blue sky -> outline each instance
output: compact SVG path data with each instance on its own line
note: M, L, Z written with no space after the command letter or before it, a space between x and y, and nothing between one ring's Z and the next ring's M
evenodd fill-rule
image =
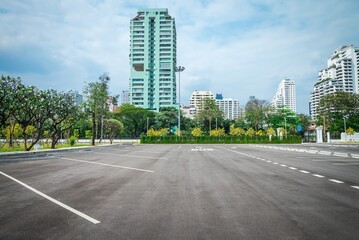
M157 0L69 0L60 1L33 0L0 0L0 74L21 77L24 83L44 89L52 88L60 90L76 90L81 92L86 83L97 80L102 73L108 72L111 78L110 90L115 96L128 88L129 68L129 23L140 8L168 8L170 15L176 18L177 36L178 65L185 66L186 70L181 75L181 103L188 103L193 90L210 90L214 93L222 93L224 97L239 99L241 105L245 105L250 96L271 101L281 80L286 77L296 80L297 94L297 111L308 114L308 105L310 93L317 78L318 71L326 67L326 61L336 48L351 44L359 48L359 1L353 0L192 0L185 1Z

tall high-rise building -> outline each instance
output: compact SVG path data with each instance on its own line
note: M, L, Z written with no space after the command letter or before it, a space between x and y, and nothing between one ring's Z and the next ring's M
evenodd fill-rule
M202 109L202 103L203 99L207 98L214 99L214 97L211 91L196 91L198 90L194 91L193 92L190 98L190 107L195 107L196 109L196 111L198 111Z
M121 106L123 104L129 103L129 91L127 90L123 90L125 91L122 91L120 98L121 96L121 104L120 102Z
M335 51L327 61L327 68L326 68L318 72L318 79L311 93L310 106L310 114L313 120L318 116L318 108L320 103L320 99L326 95L332 93L339 91L347 92L352 93L359 93L359 48L356 48L352 45L348 46L343 46L335 50Z
M130 72L129 93L129 103L141 107L156 111L159 111L161 107L178 106L176 103L176 82L175 69L177 60L176 51L176 36L175 19L170 16L167 9L142 9L138 11L137 16L132 19L130 25L131 37L130 50L130 62L131 68Z
M296 113L296 92L295 81L287 78L284 78L280 83L277 89L275 96L274 96L271 104L275 107L283 107L291 110Z
M240 117L240 109L239 102L237 99L227 98L223 98L223 97L219 99L216 99L216 104L223 113L224 118L227 119L234 120Z

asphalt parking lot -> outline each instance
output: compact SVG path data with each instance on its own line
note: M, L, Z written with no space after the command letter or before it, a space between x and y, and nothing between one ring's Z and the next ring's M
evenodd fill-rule
M116 145L68 152L55 152L36 156L8 159L0 155L0 239L359 239L359 158L355 158L359 151L358 146L332 148L313 145L176 145Z

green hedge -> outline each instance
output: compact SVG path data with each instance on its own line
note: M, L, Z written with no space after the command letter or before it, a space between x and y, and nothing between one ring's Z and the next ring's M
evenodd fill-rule
M164 136L160 137L156 136L142 136L140 142L148 144L197 144L201 143L204 144L272 144L295 143L302 143L302 140L300 136L288 136L281 139L278 137L272 137L271 142L267 136L259 137L258 136L254 137L243 136L239 137L231 136L223 136L219 137L213 136L202 136L198 137L190 136L184 136L180 137L176 136Z

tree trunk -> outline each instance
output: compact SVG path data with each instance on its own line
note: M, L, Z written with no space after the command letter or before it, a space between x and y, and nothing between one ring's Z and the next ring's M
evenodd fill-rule
M56 132L54 132L51 136L51 149L55 149L55 147L59 138L60 137L58 137Z
M96 127L96 117L95 113L92 113L92 134L91 145L95 146L95 137L97 136L95 136L97 132Z

